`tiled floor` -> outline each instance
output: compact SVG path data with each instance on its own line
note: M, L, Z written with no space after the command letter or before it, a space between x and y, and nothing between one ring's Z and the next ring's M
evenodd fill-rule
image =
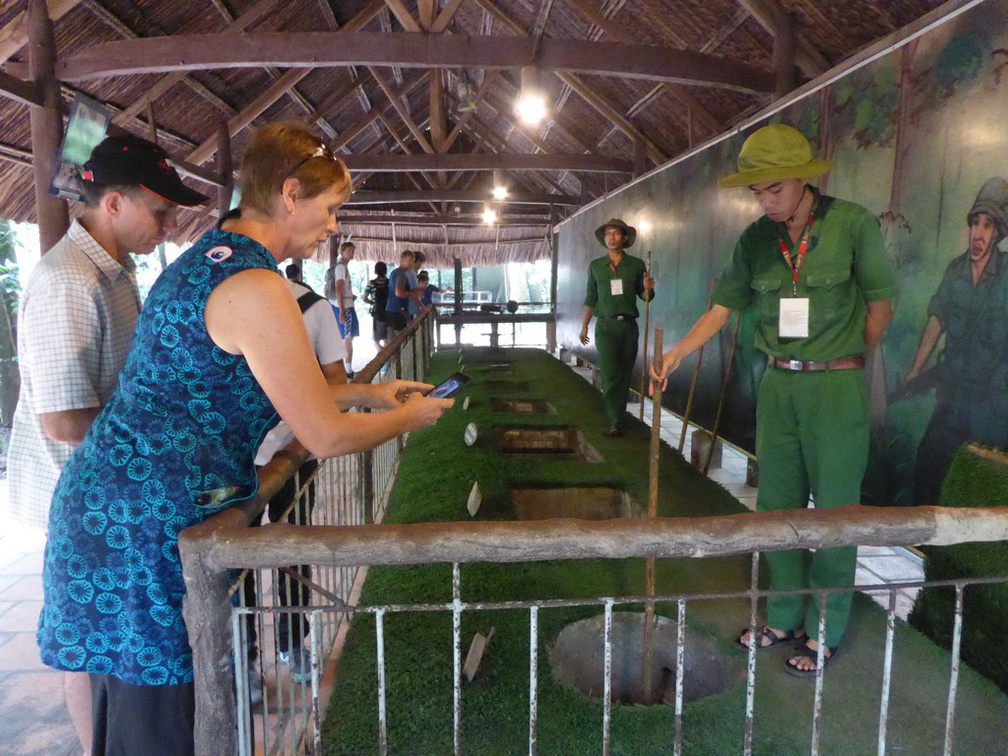
M0 520L0 754L7 756L75 756L83 752L73 732L63 700L61 674L43 666L39 660L34 635L41 604L41 568L44 537L41 532ZM921 560L906 550L864 547L859 550L857 582L862 585L923 580ZM745 485L747 457L726 445L721 468L710 471L710 476L750 508L755 508L756 490ZM680 419L665 411L661 422L663 439L677 449L682 426ZM900 590L897 601L898 611L904 619L912 604L913 594ZM6 512L7 482L0 478L0 513ZM651 424L652 404L645 399L645 420ZM889 600L887 594L876 594L876 599L885 606ZM689 459L690 450L688 433L684 453ZM638 404L628 406L632 414L638 414ZM577 369L590 380L590 369Z

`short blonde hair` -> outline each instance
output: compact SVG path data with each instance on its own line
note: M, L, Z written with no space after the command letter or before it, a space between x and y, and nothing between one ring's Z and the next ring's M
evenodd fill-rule
M292 122L274 122L257 128L253 134L251 143L243 158L241 166L242 192L241 205L268 215L272 213L274 200L282 190L284 181L291 177L297 178L304 189L306 198L314 197L334 187L348 197L351 189L351 176L345 163L328 148L320 138L304 125Z

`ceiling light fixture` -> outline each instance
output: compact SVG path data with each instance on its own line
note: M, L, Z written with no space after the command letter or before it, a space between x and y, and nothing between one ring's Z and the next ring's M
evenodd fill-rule
M495 209L485 205L482 215L483 222L488 225L494 225L498 219L498 215Z
M492 196L499 201L506 199L508 192L508 190L503 177L503 172L498 169L493 169L493 177Z
M521 121L530 126L536 126L541 123L547 114L546 99L541 86L539 68L532 66L527 66L521 69L521 90L516 105L517 114Z

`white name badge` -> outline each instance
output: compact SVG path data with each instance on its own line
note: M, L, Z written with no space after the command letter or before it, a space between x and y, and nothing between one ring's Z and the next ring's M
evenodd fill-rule
M619 296L623 295L623 279L611 279L610 283L611 291L611 295L615 296Z
M809 310L809 298L781 298L780 302L779 319L779 337L784 338L808 338Z

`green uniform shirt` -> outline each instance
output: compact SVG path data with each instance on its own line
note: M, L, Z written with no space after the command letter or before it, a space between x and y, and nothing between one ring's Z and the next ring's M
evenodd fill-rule
M967 387L986 387L1003 392L1007 387L1005 377L1008 372L1008 289L1008 253L994 249L978 282L974 285L969 253L959 256L950 263L936 292L929 302L928 315L937 317L945 334L944 348L939 360L942 366L943 380Z
M760 318L755 347L774 357L822 361L865 353L866 302L890 299L896 294L895 278L887 257L878 219L866 209L853 203L822 195L812 227L808 250L797 281L797 296L809 298L809 336L804 338L780 338L778 330L780 298L792 296L792 274L780 251L777 234L783 235L794 260L798 245L792 242L783 223L776 223L764 215L743 232L715 286L711 301L734 310L742 310L751 304L759 308Z
M639 314L636 302L638 296L645 297L644 278L647 264L641 259L624 253L614 272L610 267L609 254L591 261L589 265L585 300L583 305L593 308L595 316L602 317L621 315L628 315L636 318ZM614 295L611 280L622 280L622 294Z

